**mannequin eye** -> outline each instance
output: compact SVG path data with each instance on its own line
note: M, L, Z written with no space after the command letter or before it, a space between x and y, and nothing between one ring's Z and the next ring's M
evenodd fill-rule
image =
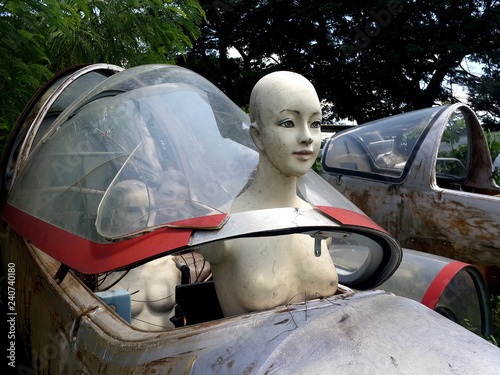
M316 121L312 123L311 123L310 127L313 128L319 128L321 127L321 123L320 121Z
M287 121L280 122L278 125L286 128L290 128L294 127L294 125L293 121L289 120L285 120Z

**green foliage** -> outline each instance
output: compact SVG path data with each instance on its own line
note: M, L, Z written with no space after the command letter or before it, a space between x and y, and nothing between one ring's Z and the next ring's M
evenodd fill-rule
M192 45L192 40L200 36L199 25L204 19L204 12L196 0L167 1L153 0L115 0L111 1L93 0L22 0L8 0L0 3L0 88L5 95L0 96L0 145L3 145L8 132L31 97L53 74L76 64L104 62L126 67L150 63L161 63L172 62L185 54Z
M467 171L469 146L468 148L467 140L462 139L466 133L467 128L464 116L459 112L453 114L450 118L442 137L438 157L436 168L436 173L443 175L453 176L455 178L465 178Z
M486 128L490 129L499 128L500 108L500 53L498 53L490 58L486 63L485 68L483 68L484 74L480 77L470 80L469 100L471 104L476 110L482 122Z
M492 173L492 178L498 186L499 184L500 186L500 169L499 167L495 167Z
M322 158L319 154L312 166L312 168L315 172L319 173L322 172Z
M500 134L496 133L485 131L485 134L489 149L492 160L493 162L500 154ZM492 174L492 179L497 183L495 184L500 185L500 167L495 167Z
M53 59L51 64L57 64L59 69L78 62L106 62L119 65L130 66L153 62L172 62L177 55L185 53L191 45L191 40L199 36L197 24L202 21L203 13L196 1L188 0L179 2L151 0L136 1L126 0L117 1L83 0L74 0L63 2L53 0L59 8L59 23L50 27L50 39L57 43L51 43L50 55Z
M500 346L500 295L496 295L491 297L492 311L493 325L493 332L489 339L490 342L497 346Z
M444 133L442 137L442 142L449 144L452 148L460 142L460 138L466 128L465 119L462 114L454 113L450 118Z
M315 172L320 173L323 171L322 164L322 158L321 151L320 153L317 157L311 168L315 171ZM327 138L323 138L321 142L321 149L323 149L327 141Z
M500 134L487 131L485 131L485 136L487 141L491 156L492 160L493 160L500 155Z
M0 145L4 144L6 135L18 117L20 112L32 95L52 74L48 67L48 59L41 45L44 39L43 30L39 25L36 13L43 11L45 7L37 1L11 1L0 3L0 89L2 93L8 93L8 95L0 95Z
M390 115L430 106L443 101L456 102L452 88L460 84L470 86L478 81L464 70L463 58L499 67L496 56L500 55L500 7L492 0L429 0L325 1L321 0L273 1L227 0L221 1L199 0L207 13L207 21L203 28L203 36L197 40L186 64L220 86L239 105L247 104L250 91L257 78L270 71L280 69L292 70L305 75L313 82L321 98L329 104L333 119L344 118L355 119L359 124Z

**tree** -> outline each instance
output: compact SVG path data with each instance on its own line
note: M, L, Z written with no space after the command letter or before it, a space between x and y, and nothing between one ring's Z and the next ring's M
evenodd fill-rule
M247 104L250 89L256 78L272 70L287 69L301 73L312 80L334 118L355 119L359 123L402 112L431 106L444 101L454 102L458 100L452 89L452 84L481 88L481 81L469 74L461 65L465 58L490 65L493 70L498 68L498 61L491 58L500 49L500 11L496 0L406 0L346 1L296 0L291 2L282 0L266 1L233 0L217 1L200 1L206 12L207 20L202 29L203 37L196 41L185 64L201 72L220 86L240 105ZM238 51L238 56L230 56L229 51Z
M488 62L483 70L484 70L484 74L481 76L471 80L469 85L470 91L470 99L471 103L478 112L480 118L481 118L484 128L494 131L500 131L500 59L498 59L496 63Z
M0 88L5 95L0 95L0 141L2 145L7 132L13 125L22 110L37 89L55 73L75 64L104 62L126 67L148 63L159 63L171 62L183 55L192 44L192 40L200 35L198 26L204 18L204 12L196 0L115 0L111 1L93 0L7 0L0 3Z

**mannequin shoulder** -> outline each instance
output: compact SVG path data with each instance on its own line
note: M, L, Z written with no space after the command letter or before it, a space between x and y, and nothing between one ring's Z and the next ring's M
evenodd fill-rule
M227 250L226 243L223 241L207 244L200 247L200 252L203 257L211 264L216 264L222 262L226 256Z

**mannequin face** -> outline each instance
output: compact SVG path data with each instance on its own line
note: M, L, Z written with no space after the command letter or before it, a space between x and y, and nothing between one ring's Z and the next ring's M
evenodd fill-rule
M118 213L117 217L121 220L125 220L131 223L137 223L137 227L145 226L147 224L146 222L147 214L149 210L149 202L148 197L146 192L140 191L131 191L123 198L126 202L126 206Z
M149 213L151 203L151 197L147 191L146 185L139 181L124 181L115 186L119 188L116 192L120 196L119 203L116 207L113 207L113 213L112 224L116 230L125 231L125 232L144 228L153 224L154 222L154 213Z
M303 77L294 73L286 72L278 72L275 77L263 77L268 78L270 84L265 88L259 88L260 93L255 94L261 96L256 98L257 111L258 115L251 133L255 143L261 152L272 165L281 172L288 176L303 176L311 167L319 152L321 141L321 110L319 100L313 86Z
M155 202L160 211L158 211L160 222L165 223L178 220L184 217L188 211L187 203L190 199L188 180L179 172L175 171L168 171L162 175L163 182L158 189L158 194L155 198Z

